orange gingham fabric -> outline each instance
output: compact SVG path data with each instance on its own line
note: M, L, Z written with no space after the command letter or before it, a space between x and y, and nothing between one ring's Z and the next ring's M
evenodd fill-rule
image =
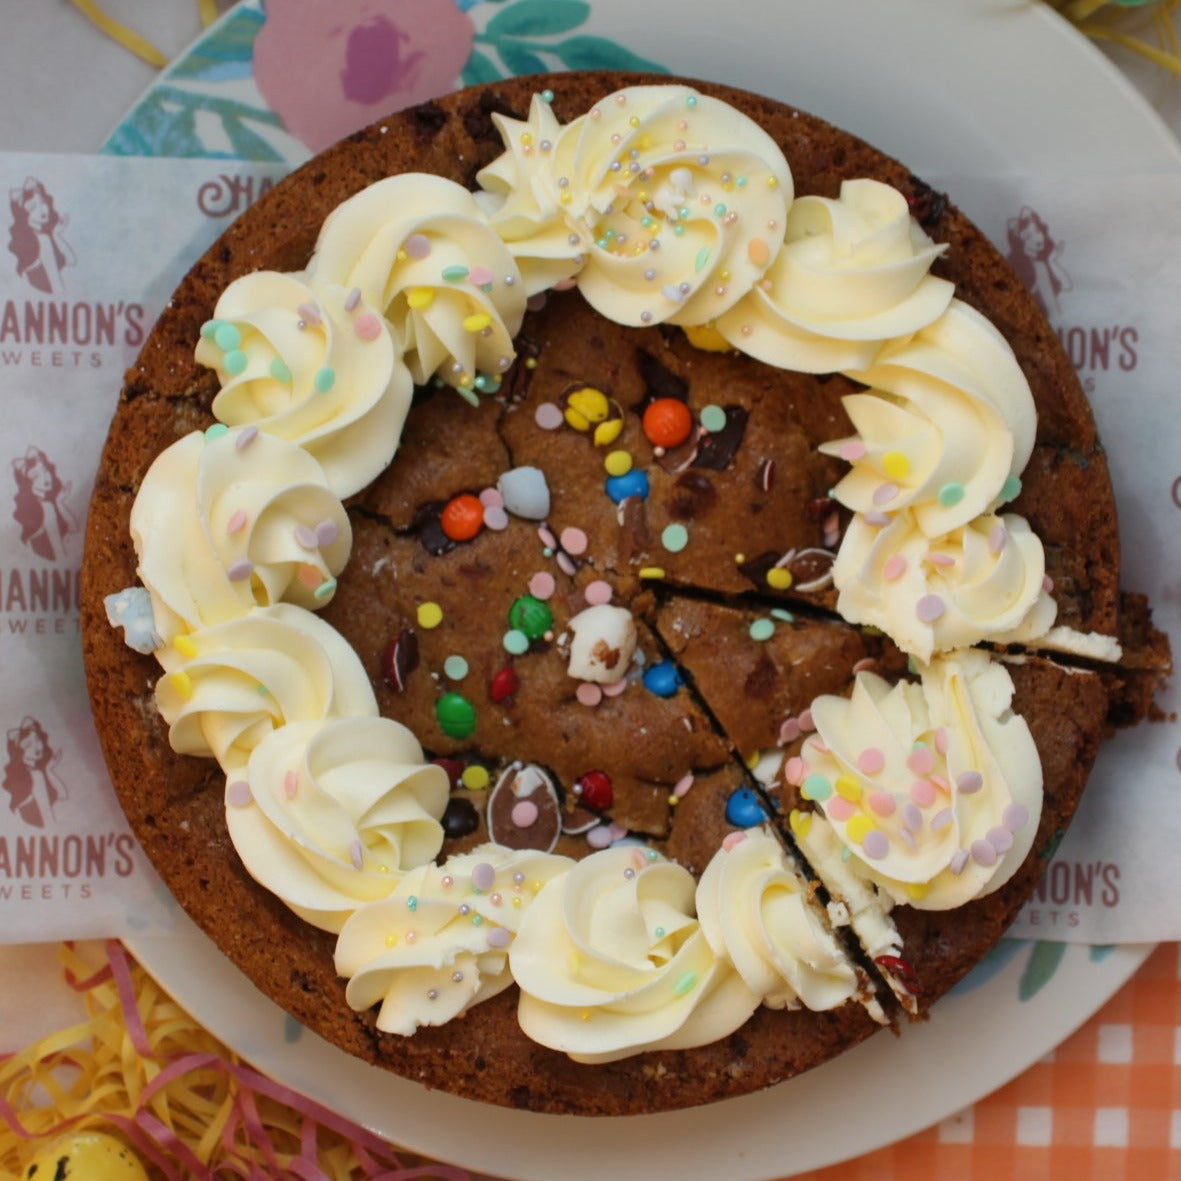
M1013 1081L966 1110L923 1132L850 1162L792 1176L792 1181L1145 1181L1181 1180L1181 955L1177 943L1159 946L1130 981L1075 1034Z

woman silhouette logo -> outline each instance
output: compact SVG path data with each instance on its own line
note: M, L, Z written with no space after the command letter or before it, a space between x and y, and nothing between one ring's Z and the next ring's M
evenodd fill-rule
M29 447L24 457L13 461L13 471L16 484L13 518L21 528L21 540L39 556L50 561L61 560L65 555L67 538L78 533L79 526L66 501L71 486L63 482L46 454L37 447Z
M1062 250L1062 243L1054 240L1045 221L1031 208L1023 207L1018 217L1009 219L1007 227L1008 245L1008 260L1024 284L1038 302L1044 314L1051 318L1059 313L1059 293L1071 290L1073 283L1058 258Z
M12 218L9 230L8 250L16 257L18 275L23 276L35 289L50 295L61 295L65 289L61 270L77 261L63 234L68 219L57 212L52 196L41 181L28 177L22 188L10 190L10 210Z
M10 798L9 809L32 827L43 828L57 803L69 795L52 766L58 756L49 744L47 733L39 721L27 716L17 728L7 732L7 758L2 787Z

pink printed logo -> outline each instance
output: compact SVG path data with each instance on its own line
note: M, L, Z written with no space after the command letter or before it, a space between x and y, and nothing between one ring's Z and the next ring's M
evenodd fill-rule
M47 732L37 719L26 716L18 727L7 731L7 757L3 779L3 789L9 798L9 810L31 827L44 828L48 820L53 819L55 806L69 794L54 769L59 754L50 745Z
M42 559L53 562L65 559L67 549L79 535L80 527L67 502L72 485L62 481L54 464L42 449L30 446L23 457L13 460L12 467L16 489L12 516L20 527L21 541Z
M1055 318L1060 313L1059 294L1072 290L1072 279L1062 266L1059 257L1064 245L1053 238L1046 223L1036 211L1024 206L1017 217L1009 219L1007 225L1008 247L1008 260L1049 319Z
M66 290L61 272L77 260L63 233L69 218L58 212L52 195L40 180L29 177L21 188L10 190L10 215L8 250L16 258L16 272L35 289L48 295L60 296Z

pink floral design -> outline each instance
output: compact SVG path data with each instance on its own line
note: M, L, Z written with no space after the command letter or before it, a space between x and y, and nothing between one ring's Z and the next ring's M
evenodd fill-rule
M253 73L265 101L282 119L288 131L317 152L384 115L453 90L472 49L474 30L469 18L449 0L267 0L266 19L254 43Z

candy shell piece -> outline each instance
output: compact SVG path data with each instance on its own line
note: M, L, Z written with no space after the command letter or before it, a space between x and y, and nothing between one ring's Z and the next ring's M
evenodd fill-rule
M561 831L561 808L556 788L548 773L534 763L510 765L499 778L488 800L487 815L489 836L494 843L513 849L551 852Z
M525 465L505 471L498 479L497 488L503 498L505 510L512 515L531 520L544 520L550 513L550 493L544 474L536 467Z
M80 1181L148 1181L148 1174L136 1154L125 1144L114 1136L94 1131L83 1131L69 1134L40 1149L29 1163L23 1176L31 1178L60 1179L76 1178Z

